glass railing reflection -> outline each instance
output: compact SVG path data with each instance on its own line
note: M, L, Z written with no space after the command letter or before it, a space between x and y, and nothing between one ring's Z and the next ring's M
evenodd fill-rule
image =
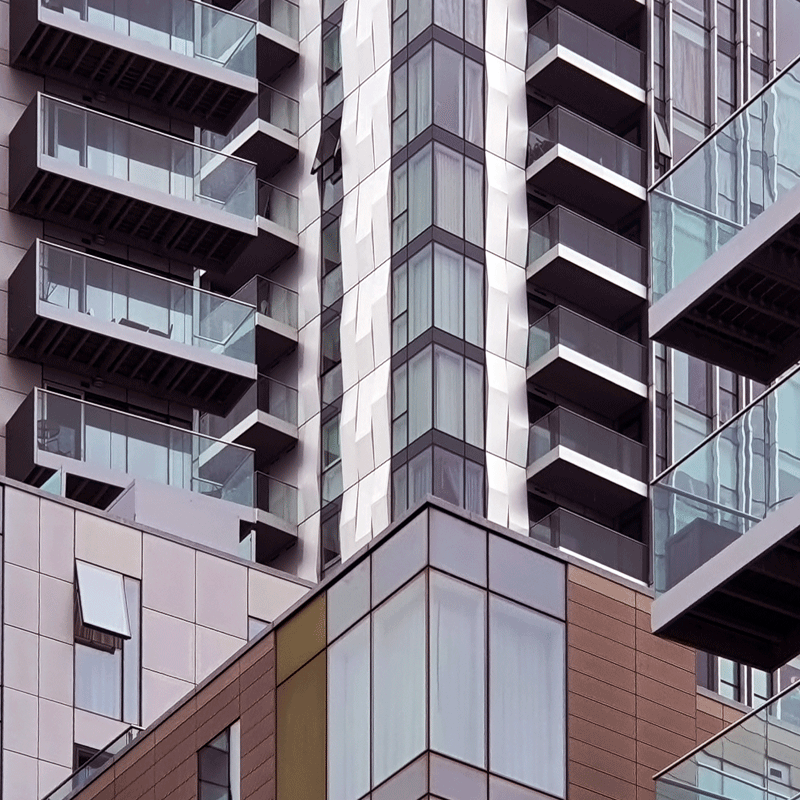
M282 227L294 233L298 233L298 197L263 180L258 180L258 206L257 211L258 215L273 222Z
M272 514L291 526L297 525L298 519L298 492L296 488L262 472L256 472L256 507L260 510Z
M295 329L298 327L298 296L297 292L259 275L254 277L236 292L234 296L245 303L254 305L259 313Z

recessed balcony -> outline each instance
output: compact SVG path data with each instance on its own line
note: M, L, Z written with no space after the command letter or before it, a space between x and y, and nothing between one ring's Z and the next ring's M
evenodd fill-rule
M262 372L293 351L298 344L298 293L258 274L232 295L237 299L256 308L256 363Z
M296 444L298 439L297 420L298 401L297 390L267 376L259 376L258 380L225 417L208 414L201 416L200 429L202 433L217 439L234 442L255 449L257 468L272 461L288 449Z
M6 427L7 453L6 475L38 487L59 471L65 476L65 497L100 508L107 508L135 479L185 490L252 509L254 498L254 455L251 449L207 437L201 434L42 389L34 389L9 420Z
M193 0L166 0L162 2L109 2L105 0L12 0L10 11L11 65L67 82L89 92L131 102L205 128L226 132L257 93L256 70L256 23L251 19Z
M641 51L561 7L556 7L529 30L526 80L531 87L559 103L566 103L582 115L589 116L611 129L641 109L646 101L644 55Z
M595 0L558 0L560 5L581 17L595 24L610 30L614 30L620 27L624 22L630 22L633 18L646 10L645 0L605 0L601 4Z
M233 293L254 277L270 271L297 252L299 246L298 225L299 205L297 197L284 190L265 181L258 180L257 211L257 222L258 234L255 240L251 241L232 266L224 275L213 275L215 285L225 292Z
M557 207L530 226L527 277L532 284L559 297L568 298L578 306L591 309L602 318L612 323L647 300L646 277L646 250L631 241L561 206Z
M563 307L558 307L530 325L527 376L529 384L589 409L609 419L615 419L647 399L646 372L646 348L637 343Z
M639 207L647 200L644 185L645 162L643 150L630 142L617 136L558 105L529 128L526 177L530 186L555 198L567 200L606 223L613 224Z
M9 278L8 354L143 392L157 394L160 398L219 413L226 413L255 382L255 306L145 272L46 242L37 240Z
M646 583L648 579L650 563L649 552L647 545L563 508L559 508L530 527L530 537L590 560L627 576Z
M531 425L529 444L527 476L529 487L532 491L542 490L547 496L561 497L611 516L617 516L647 498L646 474L647 470L646 449L643 445L601 425L563 408L557 408Z
M800 373L795 372L740 413L652 484L655 601L652 612L654 633L729 658L770 670L784 664L800 652L800 612L797 601L800 586L800 411Z
M299 6L290 0L242 0L231 9L236 13L258 21L257 58L257 73L260 81L267 82L294 63L299 57Z
M255 476L256 522L255 560L260 563L267 563L297 541L298 509L298 492L296 488L262 472L257 472Z
M654 302L649 313L650 336L660 342L767 384L800 359L800 182L795 161L796 139L793 125L800 74L800 63L784 72L667 175L651 192L651 248Z
M11 210L107 239L214 270L224 271L257 235L255 164L39 93L10 133L9 203Z
M229 153L256 163L258 178L268 178L296 156L299 149L299 105L297 101L268 86L262 86L257 97L247 108L226 136L203 130L202 144L217 151Z

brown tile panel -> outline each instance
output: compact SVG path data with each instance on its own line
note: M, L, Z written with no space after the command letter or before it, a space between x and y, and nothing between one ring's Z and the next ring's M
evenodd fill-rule
M634 608L611 597L570 581L567 588L567 596L570 603L577 603L600 612L623 622L630 624L635 621L637 612Z
M636 650L632 647L628 647L602 635L571 624L568 631L568 641L570 646L595 654L604 659L626 669L634 669L636 661Z
M631 692L635 692L636 686L636 676L633 670L621 670L616 665L601 658L595 654L572 647L568 647L567 656L567 664L570 671L576 672L601 679L606 683Z
M570 690L577 694L609 706L630 715L636 715L636 694L613 686L598 679L575 671L570 678Z
M616 731L606 728L599 732L595 723L570 715L568 719L568 727L571 740L586 742L619 756L635 761L636 757L636 740Z

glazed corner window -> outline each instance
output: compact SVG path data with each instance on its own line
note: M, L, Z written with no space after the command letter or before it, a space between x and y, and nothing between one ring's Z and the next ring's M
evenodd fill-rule
M74 652L75 706L82 709L133 724L139 724L140 640L140 581L79 561L76 565L74 628L75 647Z
M323 73L323 114L328 113L342 101L343 97L341 46L340 28L336 26L323 37L322 45Z
M198 751L198 800L240 800L240 725L237 721Z
M451 0L393 0L393 54L397 53L432 23L479 47L483 47L483 0L466 0L462 3Z
M343 489L341 461L340 417L337 415L322 425L321 435L322 441L322 502L327 503L335 499L342 494Z

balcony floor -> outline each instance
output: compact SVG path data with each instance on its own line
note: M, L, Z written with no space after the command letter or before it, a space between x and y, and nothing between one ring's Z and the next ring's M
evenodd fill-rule
M256 469L261 469L297 443L298 439L297 426L282 420L266 412L258 410L251 413L232 430L222 438L254 449L256 456Z
M285 165L297 156L299 147L297 136L262 120L256 120L234 140L234 147L233 154L240 158L255 162L257 166L257 176L261 179L266 179L272 176Z
M272 513L257 508L256 515L256 562L264 564L268 563L293 544L297 542L297 533L296 526L291 525Z

